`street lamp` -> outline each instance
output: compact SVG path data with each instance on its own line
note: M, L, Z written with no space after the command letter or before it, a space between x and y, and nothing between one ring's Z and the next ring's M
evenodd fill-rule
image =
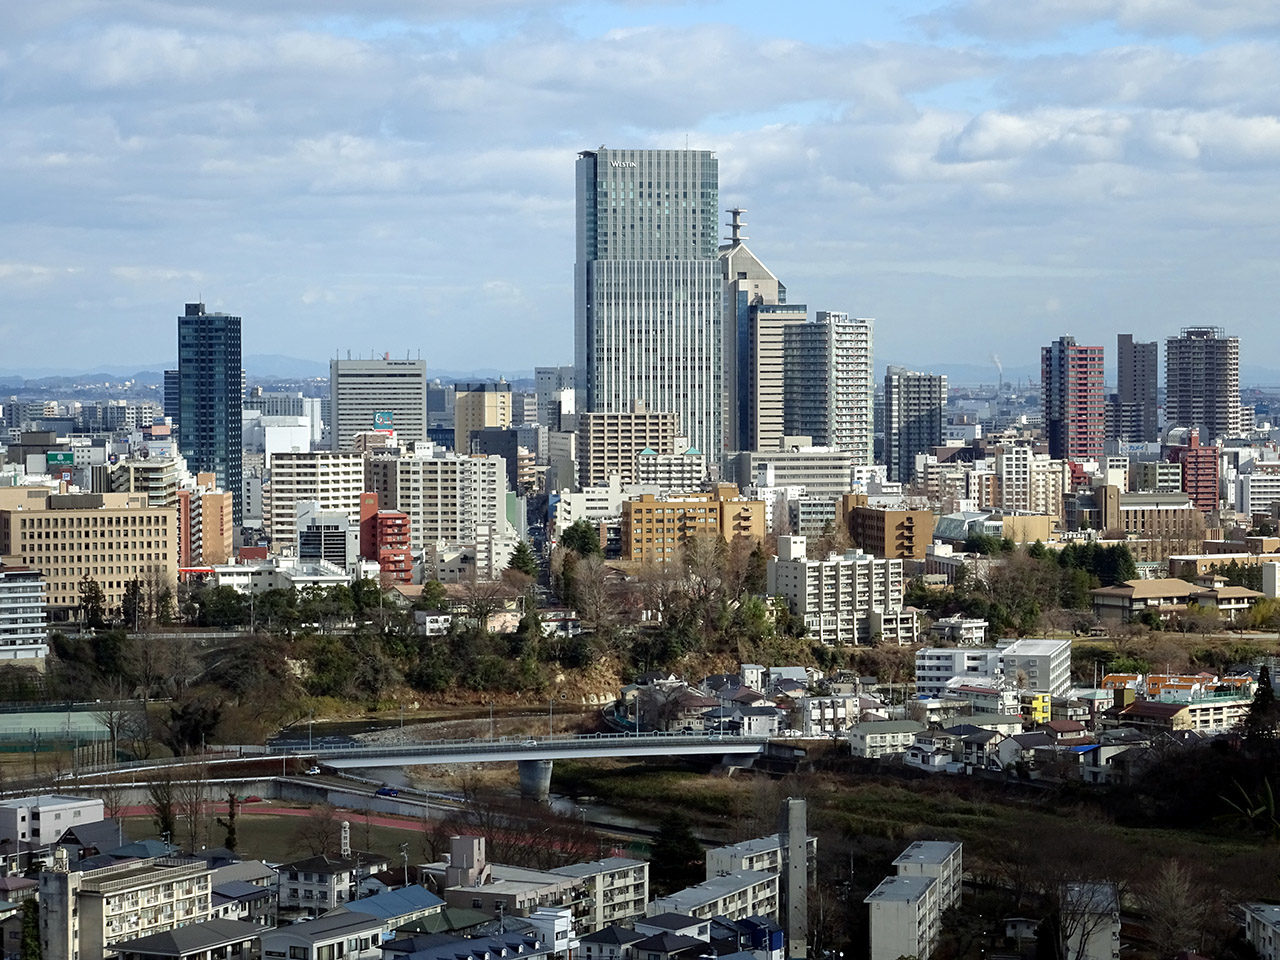
M494 716L494 701L488 701L489 715L489 738L491 741L495 739Z

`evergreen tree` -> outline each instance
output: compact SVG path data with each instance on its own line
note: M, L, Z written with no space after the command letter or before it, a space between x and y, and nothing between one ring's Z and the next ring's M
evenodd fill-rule
M20 950L19 954L20 960L42 960L42 951L39 927L39 902L34 899L28 899L22 902L21 933Z
M1248 712L1243 721L1243 729L1248 740L1267 741L1275 739L1277 724L1280 720L1280 707L1277 703L1275 693L1271 683L1269 668L1265 663L1260 669L1257 689Z
M508 567L528 576L536 578L539 573L539 563L528 543L522 540L515 549L509 562Z
M686 817L678 812L671 812L662 820L650 851L651 869L651 881L656 889L665 894L684 888L698 882L702 878L704 853Z
M85 625L94 629L99 629L106 626L106 606L105 595L100 585L86 573L79 583L79 607L82 620Z
M599 534L595 526L585 520L578 520L567 528L561 538L560 544L567 549L583 557L593 555L599 555L603 553L599 540Z

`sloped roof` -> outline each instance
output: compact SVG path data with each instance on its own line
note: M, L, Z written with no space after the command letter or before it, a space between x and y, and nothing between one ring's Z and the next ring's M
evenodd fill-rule
M117 952L140 953L171 957L194 953L257 938L263 931L263 927L249 922L225 919L214 919L199 923L185 925L168 931L114 944L112 949Z

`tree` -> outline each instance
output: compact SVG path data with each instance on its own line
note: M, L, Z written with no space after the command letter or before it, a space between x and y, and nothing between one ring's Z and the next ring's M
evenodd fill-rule
M83 624L93 629L100 629L106 626L106 603L105 594L98 582L86 573L79 583L78 595L80 616Z
M170 771L165 771L161 779L151 781L148 785L148 798L153 810L153 820L159 833L169 842L174 842L176 833L178 806L175 784Z
M1269 667L1265 664L1260 668L1256 692L1248 712L1242 721L1243 732L1249 741L1269 742L1275 738L1278 723L1280 723L1280 710L1271 681Z
M35 898L24 900L22 906L20 950L19 954L20 960L42 960L42 951L39 924L39 903Z
M1200 949L1204 930L1211 912L1218 906L1203 883L1198 883L1188 867L1175 860L1169 860L1150 876L1145 885L1138 890L1138 900L1147 918L1147 927L1158 957L1171 957L1183 950L1194 952Z
M508 564L508 568L516 570L534 579L538 576L540 567L537 559L527 542L522 540L516 547Z
M687 818L679 812L670 812L660 823L658 832L650 849L651 879L653 886L664 894L684 888L698 882L703 873L702 862L705 856L701 846L693 833Z
M594 555L601 555L603 551L600 544L599 533L595 526L584 519L580 519L571 524L560 538L560 545L582 557Z
M295 832L293 839L293 849L301 849L312 855L331 855L336 851L338 844L338 823L335 807L327 803L323 803L313 808L308 817L304 818Z
M228 814L226 818L217 817L217 823L226 830L224 845L229 851L236 852L238 844L237 819L239 802L235 790L229 790L228 795Z

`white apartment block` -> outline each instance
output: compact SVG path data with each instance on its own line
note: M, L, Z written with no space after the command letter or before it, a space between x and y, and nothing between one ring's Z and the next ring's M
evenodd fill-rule
M998 681L1000 674L1000 651L993 648L923 648L917 651L915 661L916 694L923 697L940 698L946 695L948 685L955 677L976 685L988 685Z
M779 537L778 554L768 560L767 589L769 594L784 597L794 615L802 617L810 637L828 644L870 643L875 632L872 620L872 611L901 612L905 584L902 560L882 559L854 551L820 560L807 560L807 544L804 536Z
M917 876L888 876L864 899L869 909L871 951L869 960L898 960L904 956L927 960L937 944L941 926L941 910L939 906L938 885L933 878Z
M858 697L824 696L822 697L802 697L796 706L799 716L796 726L806 738L819 738L839 735L847 729L851 722L850 710L854 720L857 716L858 706Z
M1280 960L1280 905L1259 903L1247 903L1239 905L1244 917L1244 936L1257 952L1261 960Z
M647 861L618 857L610 857L600 860L554 868L548 872L579 879L585 896L585 914L575 910L578 927L580 931L593 931L644 916L649 896L649 865Z
M925 724L912 720L885 720L881 721L864 721L853 725L847 733L852 756L867 759L874 759L904 755L919 734L925 730Z
M581 519L596 525L603 520L621 518L622 504L644 494L660 495L663 491L654 485L625 485L615 476L608 485L587 487L577 492L563 490L555 494L553 530L553 537L558 540L569 526Z
M894 960L907 955L927 960L937 945L943 913L960 902L960 888L963 870L961 844L936 841L919 841L912 844L895 859L896 875L886 877L864 901L869 907L871 942L871 960Z
M380 508L398 510L410 516L410 546L416 553L432 543L475 544L481 527L486 526L499 535L507 533L506 504L507 478L504 460L497 456L461 456L420 444L417 453L407 456L372 456L365 465L365 488L378 494Z
M1036 693L1047 693L1056 698L1065 696L1071 685L1070 671L1071 665L1071 643L1069 639L1056 640L1048 639L1024 638L999 647L1000 669L1005 681L1021 691Z
M40 873L39 899L41 906L41 947L44 960L90 960L101 957L110 945L208 920L212 917L210 870L205 861L180 857L166 857L127 861L87 871L69 870L64 853L56 859L54 869Z
M40 660L48 655L48 621L46 583L38 570L23 566L10 566L0 563L0 661L19 660Z
M279 552L294 547L297 537L297 510L300 503L314 500L322 513L344 513L358 522L360 507L360 495L365 488L364 455L357 453L316 451L276 453L269 459L270 479L264 486L264 523L273 551Z
M937 619L930 626L929 631L932 638L949 641L960 646L982 646L986 641L988 625L987 620L966 618L959 615Z
M963 872L962 845L956 842L934 841L916 841L908 846L893 862L900 877L907 876L928 877L937 881L939 910L945 911L960 902L962 876Z
M21 797L0 801L0 835L16 841L28 842L34 846L47 846L57 841L68 828L102 821L104 817L104 805L101 799L81 798L49 794L30 797Z
M718 876L665 897L656 898L646 905L645 916L652 917L665 913L677 913L701 919L723 916L734 921L757 915L776 920L779 915L779 874L746 870Z
M1004 448L996 457L996 470L1000 491L1000 508L1007 511L1018 511L1061 518L1063 511L1062 501L1069 482L1069 468L1065 461L1050 459L1046 454L1035 454L1030 447L1017 446Z
M784 851L780 834L747 840L734 844L707 850L705 863L707 880L743 871L754 871L781 874L783 867ZM811 866L817 856L817 837L807 837L807 855Z
M663 490L677 492L699 490L707 477L706 456L693 448L689 447L681 453L663 454L647 448L636 457L636 480L638 484L655 486Z
M1238 512L1251 516L1257 514L1270 515L1273 503L1280 502L1280 462L1253 461L1250 472L1240 474L1236 480L1236 488L1235 505Z
M798 438L789 437L784 439L784 449L779 451L740 452L732 460L734 479L741 489L748 486L765 487L800 487L809 497L838 498L852 489L854 461L851 451L828 447L814 447L809 438L802 438L804 443L797 443Z
M592 412L579 415L578 451L580 458L580 484L584 486L608 483L612 476L618 475L624 483L638 482L638 460L642 453L672 455L688 448L687 439L679 439L680 421L676 413L648 409L643 402L633 401L629 410L616 412Z

